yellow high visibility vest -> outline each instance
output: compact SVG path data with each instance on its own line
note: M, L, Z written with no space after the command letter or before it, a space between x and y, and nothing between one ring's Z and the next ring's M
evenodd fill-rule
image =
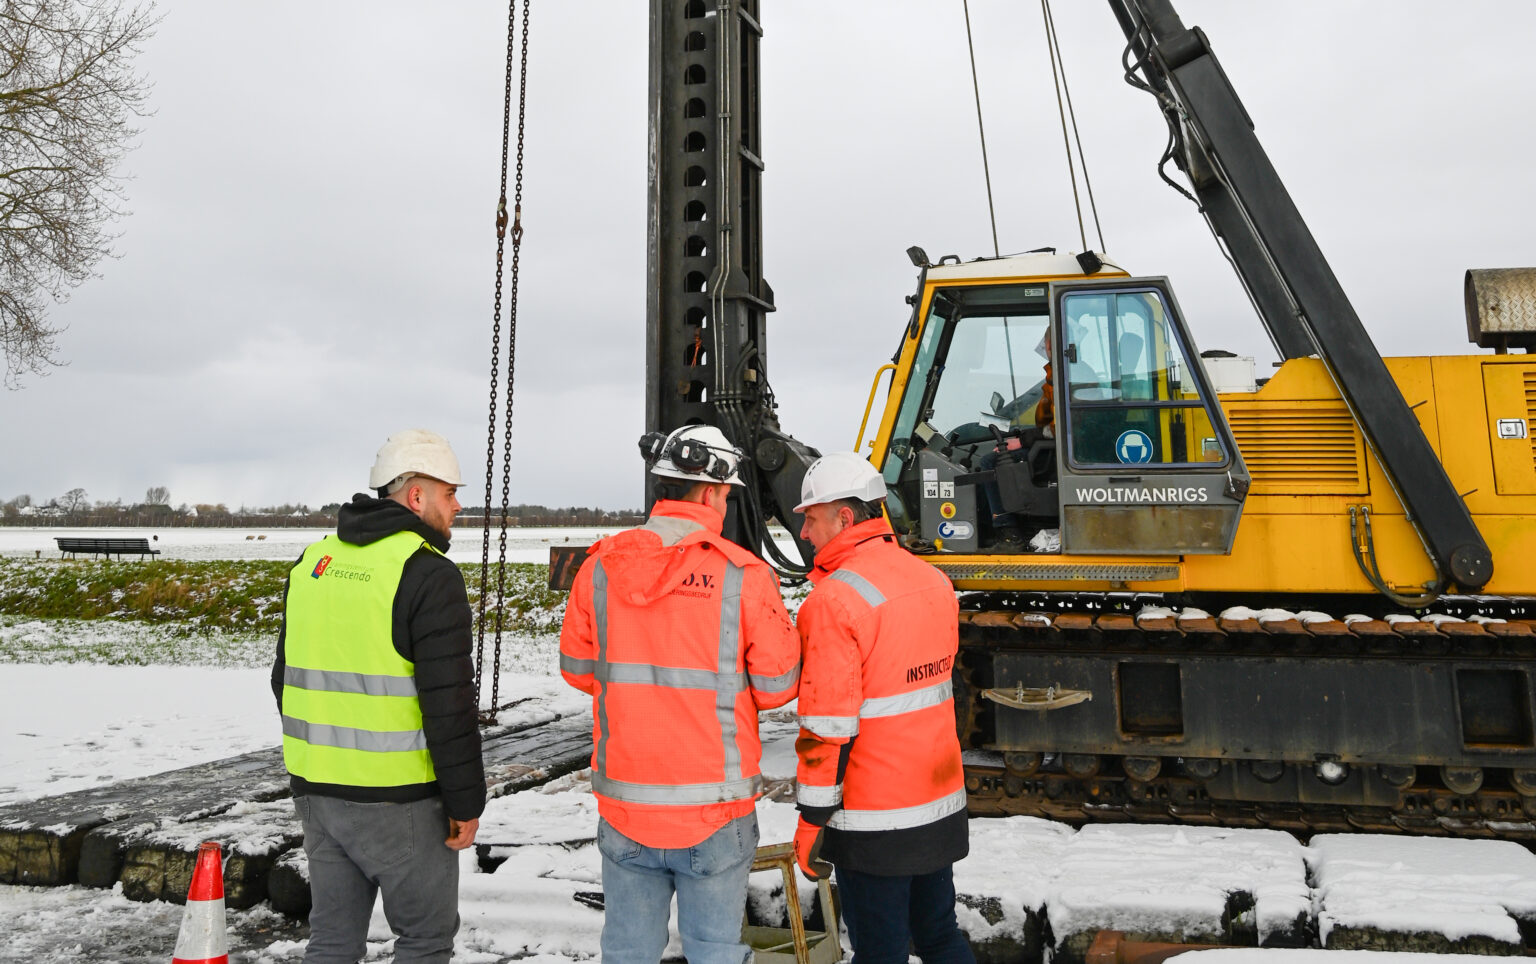
M420 548L436 550L416 533L400 532L365 546L351 545L331 535L309 547L290 573L285 616L285 670L282 703L284 761L290 773L310 782L369 787L388 787L433 782L435 773L425 739L412 662L402 658L392 643L392 608L405 563Z

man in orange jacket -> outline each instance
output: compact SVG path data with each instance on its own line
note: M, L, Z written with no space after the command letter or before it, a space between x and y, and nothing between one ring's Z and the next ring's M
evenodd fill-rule
M690 426L664 437L654 432L640 440L660 495L645 526L598 541L576 577L561 630L560 663L565 680L594 697L593 789L599 804L598 846L602 855L605 920L600 946L605 964L656 964L666 948L671 897L677 895L683 952L693 964L743 964L752 954L740 940L749 871L759 836L754 804L760 786L758 710L787 704L798 692L800 644L770 567L721 535L730 485L739 485L739 454L716 427Z
M803 662L799 707L797 860L812 879L827 875L826 859L834 865L855 964L905 964L910 944L925 964L975 961L956 920L952 865L968 853L966 798L951 692L951 672L958 645L958 605L952 586L942 574L901 548L881 511L887 488L877 469L854 453L829 453L811 466L802 484L803 537L815 546L814 587L798 612Z

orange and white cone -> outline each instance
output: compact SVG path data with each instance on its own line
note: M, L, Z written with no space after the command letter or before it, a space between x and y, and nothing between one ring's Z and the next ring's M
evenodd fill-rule
M228 964L229 960L223 885L221 848L217 842L204 842L200 846L173 957L173 964Z

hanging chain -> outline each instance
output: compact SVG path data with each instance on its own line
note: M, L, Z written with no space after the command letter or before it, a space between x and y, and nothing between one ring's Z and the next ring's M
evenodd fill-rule
M509 510L511 462L511 447L520 254L522 236L521 207L523 187L529 17L530 0L523 0L521 32L519 98L513 215L511 228L512 252L508 306L507 375L505 392L498 566L497 577L498 616L496 624L493 674L491 692L492 713L498 707L499 678L504 620L507 527ZM509 74L508 95L510 99L510 66L511 42L509 33Z
M507 185L510 133L512 79L517 21L516 14L517 0L510 0L509 6L499 198L495 217L496 257L485 492L482 531L482 564L480 576L475 667L475 687L477 706L482 689L490 542L490 512L495 461L503 286L504 247L508 224ZM482 715L482 722L494 722L499 698L499 675L504 614L505 552L508 501L512 390L516 325L517 270L522 232L521 215L528 22L528 0L524 1L522 28L521 73L516 171L515 216L512 227L513 255L509 313L503 471L497 588L494 606L495 634L490 705Z

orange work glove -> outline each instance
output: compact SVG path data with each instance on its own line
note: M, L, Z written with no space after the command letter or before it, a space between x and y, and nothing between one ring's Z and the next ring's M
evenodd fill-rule
M802 873L809 879L815 881L828 877L832 871L832 865L819 857L824 828L810 823L802 815L799 819L794 841L796 861Z

